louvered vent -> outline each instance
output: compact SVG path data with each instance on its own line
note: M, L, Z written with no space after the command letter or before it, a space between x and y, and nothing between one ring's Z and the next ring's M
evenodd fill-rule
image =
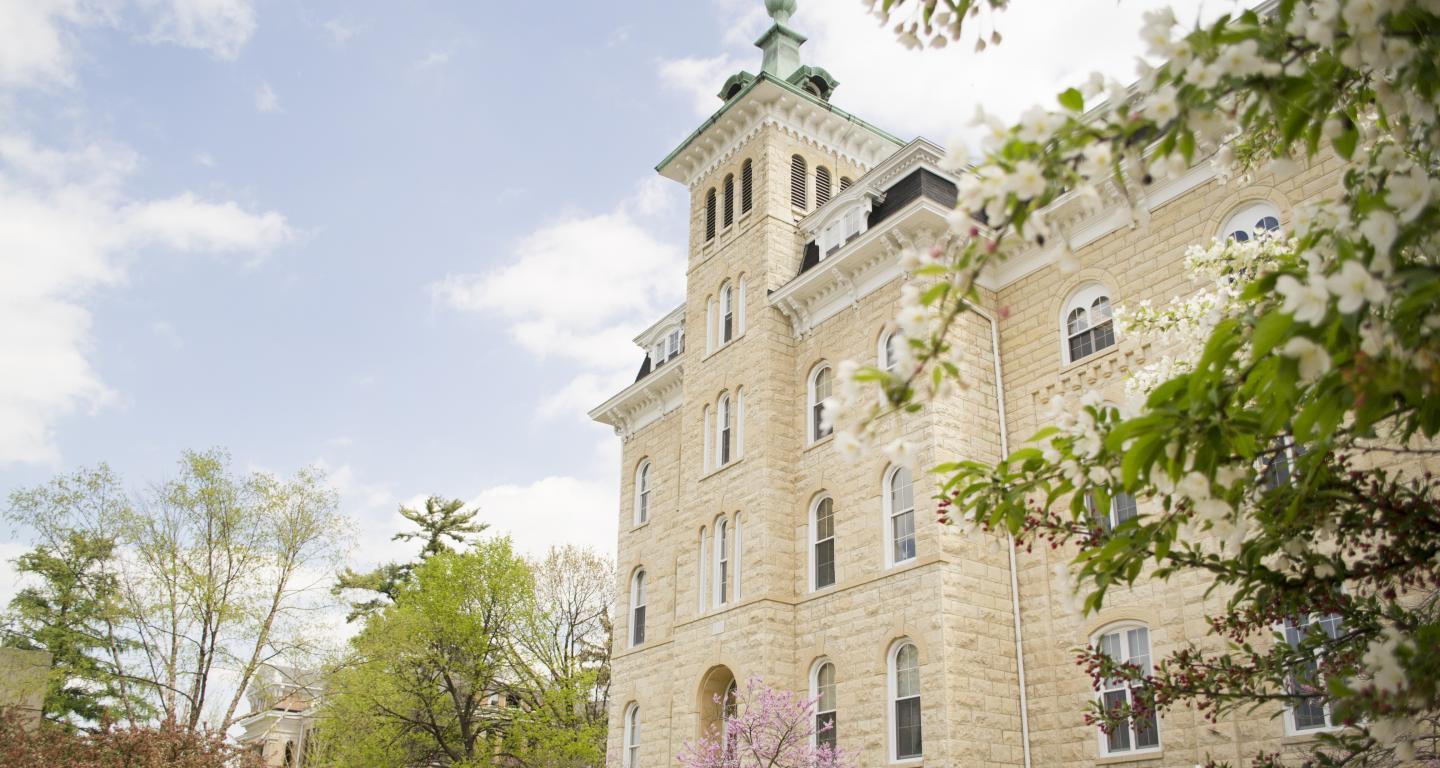
M741 210L742 214L751 210L753 198L753 165L752 161L747 159L742 166L741 181Z
M712 240L716 233L716 192L713 187L707 192L706 201L706 240Z
M839 188L842 192L847 189L853 184L852 180L848 177L842 176L839 183Z
M815 195L817 207L822 206L829 202L831 195L831 175L828 169L822 166L817 168L816 173L816 193Z
M724 183L723 206L723 223L726 228L732 225L734 220L734 175L726 175Z
M792 159L791 180L792 187L791 194L792 206L802 209L807 209L807 194L806 185L807 165L805 159L799 155L794 155Z

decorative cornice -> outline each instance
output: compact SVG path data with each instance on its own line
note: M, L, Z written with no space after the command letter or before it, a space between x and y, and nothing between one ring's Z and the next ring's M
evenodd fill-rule
M793 336L803 338L822 322L848 307L856 306L863 298L901 275L899 256L906 248L928 248L948 235L946 224L947 209L928 198L921 197L893 216L853 240L773 293L768 301L791 321Z
M620 392L588 414L591 419L612 426L617 434L627 440L639 430L681 406L683 387L683 352L680 357L668 363Z
M863 169L868 169L892 154L899 144L897 140L872 126L811 97L793 86L763 75L748 86L658 167L662 175L694 187L700 180L730 159L765 126L773 126L804 143L839 155Z

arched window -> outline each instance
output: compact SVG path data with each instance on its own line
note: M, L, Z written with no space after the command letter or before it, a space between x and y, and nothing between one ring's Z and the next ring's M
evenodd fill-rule
M1091 639L1097 649L1113 660L1136 665L1147 675L1151 671L1149 629L1143 625L1131 624L1108 628ZM1099 730L1101 756L1155 750L1159 748L1158 722L1153 712L1143 717L1132 718L1108 734L1103 729ZM1134 692L1128 682L1122 679L1109 678L1100 681L1096 697L1107 710L1134 705Z
M824 423L823 414L825 400L831 396L833 375L830 366L822 363L813 370L808 380L808 432L811 443L828 436L832 433L832 425Z
M887 331L881 334L879 341L877 357L881 368L892 373L898 365L901 345L906 343L899 331Z
M890 759L894 761L922 757L923 746L921 719L921 692L918 648L908 640L896 642L889 655L889 691L891 703L891 720Z
M1228 218L1221 231L1223 237L1240 242L1245 242L1259 234L1279 230L1280 226L1278 209L1270 203L1261 201L1248 204L1240 208Z
M714 459L712 451L713 419L710 406L706 405L702 410L702 436L703 470L708 473L714 467Z
M646 572L642 569L638 569L632 578L631 599L632 612L631 647L642 645L645 639L646 601Z
M715 582L716 598L715 603L717 607L727 605L730 599L729 588L730 566L730 534L729 521L722 517L715 522L715 548L716 578Z
M284 748L283 761L284 768L295 768L295 751L293 742L287 741Z
M651 488L650 483L650 463L648 459L642 461L637 470L635 478L635 499L634 522L636 526L648 521Z
M1108 290L1098 284L1091 284L1078 291L1066 304L1063 333L1066 340L1066 362L1072 363L1115 345L1115 335Z
M734 174L727 174L724 180L723 211L723 225L726 227L732 226L734 219Z
M702 526L700 530L697 563L697 613L702 613L706 610L707 580L707 533L706 528Z
M705 240L709 241L714 239L716 232L716 190L712 188L707 191L706 198Z
M735 304L733 287L727 282L720 288L720 344L728 343L733 339L735 332Z
M916 557L913 486L910 470L902 465L887 471L885 483L886 530L888 565L894 565L910 561Z
M639 709L637 704L632 703L625 709L624 724L624 768L639 768Z
M751 160L747 158L742 165L741 176L741 214L751 211L753 202L753 164Z
M853 185L853 181L847 176L841 176L839 183L839 190L843 192L844 191Z
M734 419L730 395L722 395L717 404L717 445L716 450L717 466L722 467L731 462Z
M807 188L807 163L803 157L797 154L792 156L791 165L791 198L792 206L803 210L807 208L808 201Z
M829 169L823 166L817 166L816 170L815 189L815 196L817 208L824 205L829 202L831 195L831 175Z
M811 687L810 696L815 702L815 726L814 741L816 745L828 745L833 749L837 744L836 692L835 665L826 659L822 659L814 665L810 682Z
M813 502L811 510L812 571L812 589L822 589L833 585L836 581L834 504L831 497L824 496Z

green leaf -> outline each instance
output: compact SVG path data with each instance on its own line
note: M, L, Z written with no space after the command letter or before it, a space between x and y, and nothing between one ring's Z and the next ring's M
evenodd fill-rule
M1078 89L1072 87L1062 92L1058 96L1058 100L1062 107L1073 112L1080 113L1084 111L1084 97Z
M1289 336L1290 332L1294 325L1293 317L1283 312L1277 311L1272 311L1261 318L1255 328L1252 339L1252 360L1258 360L1262 358Z
M1344 132L1333 140L1333 145L1338 154L1342 157L1348 160L1353 156L1358 140L1358 131L1351 129Z

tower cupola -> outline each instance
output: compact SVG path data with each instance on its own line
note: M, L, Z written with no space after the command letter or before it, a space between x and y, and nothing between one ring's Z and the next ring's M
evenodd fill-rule
M796 9L796 0L766 0L766 8L774 23L755 43L763 52L762 71L782 79L787 79L801 67L799 48L807 39L786 24Z

